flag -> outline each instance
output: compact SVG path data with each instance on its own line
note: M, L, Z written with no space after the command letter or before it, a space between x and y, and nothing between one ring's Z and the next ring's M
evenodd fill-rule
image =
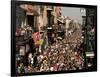
M41 40L36 41L36 44L41 45L43 44L43 39L39 39Z
M32 37L36 45L42 45L43 41L42 36L40 33L41 32L36 32L34 33L33 33Z

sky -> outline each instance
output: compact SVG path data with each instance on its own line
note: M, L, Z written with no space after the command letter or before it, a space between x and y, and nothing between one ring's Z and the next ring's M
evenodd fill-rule
M74 19L78 21L78 22L82 24L82 16L80 12L80 8L75 8L77 7L73 8L75 7L61 7L62 13L62 15L67 16L68 16L72 19Z

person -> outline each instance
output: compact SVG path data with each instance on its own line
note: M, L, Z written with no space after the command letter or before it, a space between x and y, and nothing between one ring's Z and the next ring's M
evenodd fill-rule
M33 57L33 63L34 61L33 66L33 67L37 67L38 63L38 58L37 60L38 57L36 56L38 56L36 52Z
M29 42L30 52L34 54L36 51L34 41L31 37L29 40Z
M20 73L24 73L25 72L24 68L23 63L19 63L21 64L18 66L17 72Z

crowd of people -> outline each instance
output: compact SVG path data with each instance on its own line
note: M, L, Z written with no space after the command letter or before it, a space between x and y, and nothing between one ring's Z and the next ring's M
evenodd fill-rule
M30 52L27 52L27 56L22 59L22 60L17 58L16 63L16 65L17 69L16 69L18 74L23 73L41 72L57 71L61 71L76 70L80 70L84 68L84 63L83 48L82 36L80 30L76 30L76 31L72 33L72 34L68 36L63 39L56 39L56 40L53 44L49 44L43 51L39 52L38 46L35 46L35 48L32 48L35 50L30 50ZM31 42L32 44L32 41Z

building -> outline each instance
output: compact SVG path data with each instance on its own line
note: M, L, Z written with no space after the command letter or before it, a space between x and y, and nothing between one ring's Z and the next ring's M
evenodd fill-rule
M45 39L42 47L43 48L47 46L48 46L49 40L51 43L51 39L52 41L54 37L51 37L54 35L55 27L59 27L59 22L61 22L59 17L61 16L61 8L58 6L49 6L35 5L24 4L20 5L17 5L16 8L16 42L17 44L15 45L22 46L24 45L25 48L26 46L31 38L32 38L32 34L36 32L39 32L43 34L42 39ZM56 31L55 34L57 33Z
M86 65L88 68L92 66L93 68L96 64L94 59L96 50L94 49L96 49L95 46L95 34L96 20L96 9L94 8L84 8L86 9L81 9L82 13L83 23L83 29L85 33L84 35L85 39L85 45L86 51L85 52L86 56L85 54L86 60Z

